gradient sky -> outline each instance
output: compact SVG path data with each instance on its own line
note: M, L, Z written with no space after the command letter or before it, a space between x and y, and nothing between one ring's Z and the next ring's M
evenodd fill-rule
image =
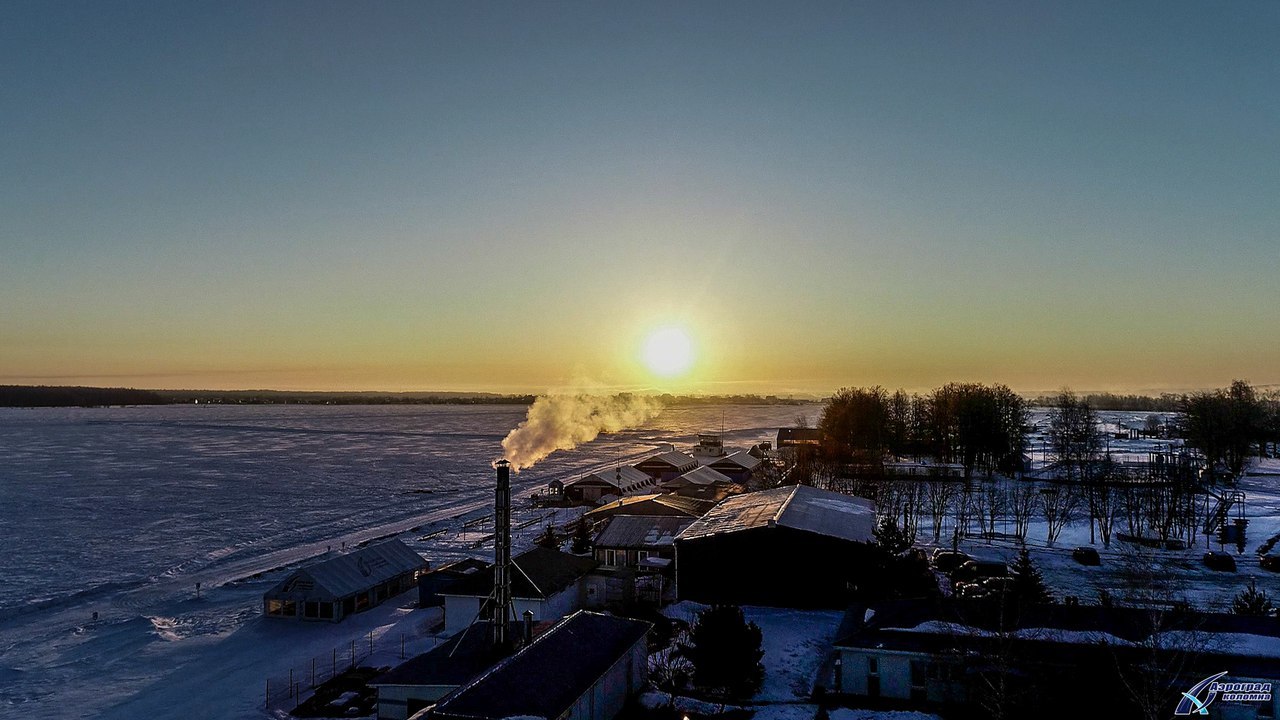
M0 4L0 383L101 384L153 387L530 391L581 383L669 390L815 392L869 382L923 390L950 380L1000 381L1019 389L1156 389L1280 382L1280 10L1276 2L409 3L237 2L7 2ZM699 356L691 374L675 381L653 378L638 359L645 335L669 324L687 327Z

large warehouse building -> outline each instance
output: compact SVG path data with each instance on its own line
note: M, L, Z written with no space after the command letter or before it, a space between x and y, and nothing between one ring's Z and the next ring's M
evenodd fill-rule
M870 500L803 486L788 486L727 498L675 538L677 597L704 603L750 604L783 607L840 607L846 600L846 582L873 543L874 505Z
M264 615L271 617L338 622L348 615L376 606L389 598L415 587L420 573L426 570L428 562L397 538L342 555L296 570L264 595Z

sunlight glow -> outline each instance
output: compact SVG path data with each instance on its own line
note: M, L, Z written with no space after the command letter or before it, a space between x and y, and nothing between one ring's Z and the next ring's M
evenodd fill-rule
M682 329L669 327L657 330L651 334L645 342L643 355L645 363L654 374L664 377L673 377L685 373L691 366L694 358L692 343L686 332Z

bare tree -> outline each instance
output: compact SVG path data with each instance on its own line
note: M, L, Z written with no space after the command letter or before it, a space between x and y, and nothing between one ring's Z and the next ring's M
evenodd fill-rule
M926 483L924 489L924 502L931 520L934 542L939 543L947 513L953 502L957 487L955 483L944 479L934 479Z
M1030 520L1038 506L1039 495L1035 486L1025 482L1021 482L1014 485L1009 493L1008 506L1015 525L1015 534L1021 542L1025 542L1028 533Z
M1040 493L1042 515L1046 522L1047 528L1047 544L1052 547L1056 542L1063 528L1074 519L1077 514L1079 503L1079 496L1075 486L1069 483L1043 489Z

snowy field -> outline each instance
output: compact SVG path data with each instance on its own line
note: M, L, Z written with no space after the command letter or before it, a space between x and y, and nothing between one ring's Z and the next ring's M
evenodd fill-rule
M260 617L260 595L301 562L370 539L396 534L434 563L490 553L492 525L483 520L492 503L492 462L500 453L500 440L525 417L525 406L169 406L101 409L0 409L0 535L7 543L0 571L0 718L138 717L245 718L280 716L283 711L266 709L267 683L282 693L292 668L296 681L308 677L313 663L342 664L341 653L366 655L372 632L375 664L394 664L402 652L419 652L435 643L433 611L409 611L412 593L336 625L269 622ZM667 409L644 428L605 436L574 451L558 453L513 478L520 545L527 545L547 521L568 522L576 511L534 510L525 502L529 492L556 478L568 479L617 461L634 462L662 441L688 446L698 433L726 428L725 444L742 447L771 438L801 410L815 416L815 407L716 407Z

